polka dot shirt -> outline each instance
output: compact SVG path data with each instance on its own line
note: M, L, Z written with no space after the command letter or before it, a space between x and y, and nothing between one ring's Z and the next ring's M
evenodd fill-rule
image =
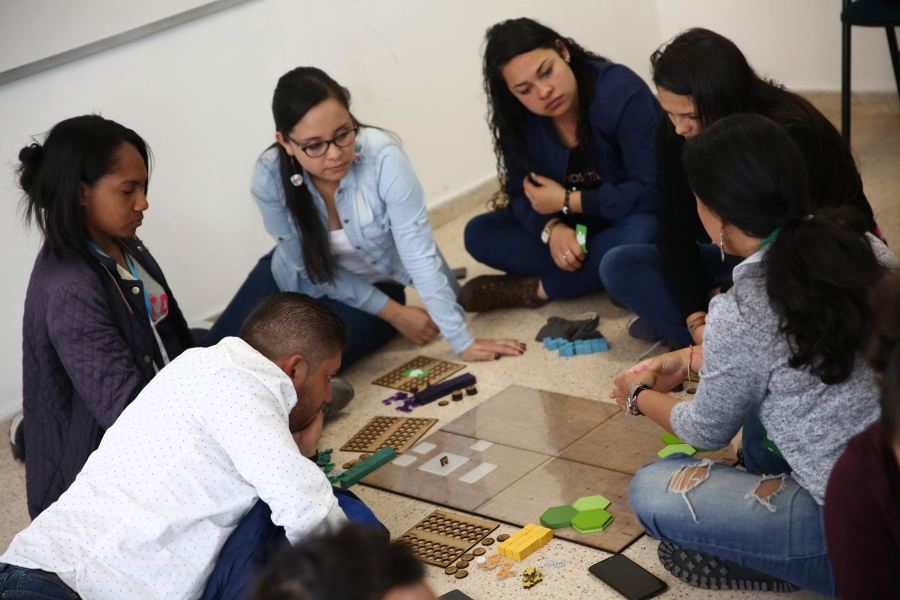
M291 381L278 367L238 338L227 338L212 348L188 350L162 370L110 428L71 487L12 542L0 562L56 573L84 598L198 598L202 593L222 546L247 512L261 498L271 507L273 523L284 527L292 544L321 526L334 526L346 521L326 477L314 463L301 455L288 429L288 414L298 400Z

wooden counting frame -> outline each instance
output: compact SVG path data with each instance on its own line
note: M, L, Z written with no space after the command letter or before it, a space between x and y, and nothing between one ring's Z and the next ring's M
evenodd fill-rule
M447 567L497 528L498 523L463 515L437 510L400 537L399 541L409 545L420 560L436 566Z
M395 417L375 417L340 449L340 451L373 453L382 448L389 447L395 450L399 454L406 452L436 423L437 419Z
M408 392L414 387L425 383L432 385L465 368L464 364L450 362L423 356L419 356L377 379L371 383ZM432 371L423 378L405 377L402 373L415 368L419 368Z

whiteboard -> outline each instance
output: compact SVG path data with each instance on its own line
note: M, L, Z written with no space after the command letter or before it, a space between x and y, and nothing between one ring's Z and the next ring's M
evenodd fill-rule
M0 0L0 85L142 37L249 0Z

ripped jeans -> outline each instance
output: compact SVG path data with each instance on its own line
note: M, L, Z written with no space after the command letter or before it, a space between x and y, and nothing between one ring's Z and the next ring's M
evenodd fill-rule
M837 591L827 552L823 519L824 510L807 491L787 475L775 494L762 499L754 495L761 482L767 479L782 479L781 475L760 475L706 460L701 461L682 454L675 454L639 469L630 485L629 496L631 507L645 529L652 537L719 556L789 582L799 587L830 596L837 596ZM687 489L686 493L669 491L670 485ZM695 474L695 467L708 466Z

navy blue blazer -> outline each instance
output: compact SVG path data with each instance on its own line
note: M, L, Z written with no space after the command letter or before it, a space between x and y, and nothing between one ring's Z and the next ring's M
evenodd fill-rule
M656 166L655 143L657 125L661 115L661 107L645 82L627 67L611 62L594 62L593 66L597 73L594 98L588 112L593 136L592 162L603 182L598 190L582 190L582 213L615 222L635 213L654 213L656 209ZM523 132L529 153L528 157L513 157L508 147L504 147L504 160L507 171L506 191L510 200L510 208L525 229L539 236L548 221L563 214L542 215L533 209L524 193L523 180L530 171L564 184L569 152L561 142L550 118L528 112L523 124Z

